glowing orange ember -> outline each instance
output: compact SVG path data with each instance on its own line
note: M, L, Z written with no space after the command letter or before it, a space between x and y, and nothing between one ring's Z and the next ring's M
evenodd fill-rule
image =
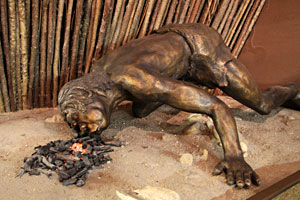
M79 152L77 151L82 152L82 154L88 151L88 149L87 148L83 149L82 147L82 143L73 143L73 145L69 148L75 152Z

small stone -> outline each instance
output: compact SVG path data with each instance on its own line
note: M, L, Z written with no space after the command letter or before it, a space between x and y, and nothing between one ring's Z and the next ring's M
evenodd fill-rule
M170 141L171 140L171 136L167 134L165 135L163 135L162 138L163 141Z
M58 114L54 115L51 117L45 119L45 122L52 123L63 123L64 122L64 118L61 114Z
M248 156L248 152L246 151L248 151L248 147L247 146L244 142L240 142L241 147L244 157L247 157Z
M118 191L116 191L116 194L120 200L137 200L137 199L130 196L124 194Z
M169 189L160 187L147 186L141 189L135 190L134 191L138 197L141 197L142 199L149 200L179 200L181 199L178 193Z
M184 153L184 155L183 153L179 159L180 163L183 164L191 166L193 162L193 155L189 153Z
M203 155L199 158L202 160L206 161L208 158L208 153L207 149L203 149L202 154Z

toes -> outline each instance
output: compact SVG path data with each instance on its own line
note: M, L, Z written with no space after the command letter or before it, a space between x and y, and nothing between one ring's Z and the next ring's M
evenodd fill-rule
M215 168L213 172L213 174L214 176L219 175L224 171L225 167L225 166L224 162L220 162Z
M261 182L259 177L253 170L252 175L252 183L257 186L259 186Z
M233 185L235 182L235 180L233 172L230 170L228 170L226 176L226 180L228 185Z
M242 172L241 171L237 171L236 174L236 184L238 188L243 188L245 184L244 182L244 178Z

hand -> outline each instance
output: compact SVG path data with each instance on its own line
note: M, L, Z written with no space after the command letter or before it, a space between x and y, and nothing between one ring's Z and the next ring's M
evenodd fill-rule
M236 157L232 158L227 158L219 163L215 168L213 174L214 175L219 175L224 171L226 175L226 180L228 185L232 185L235 184L239 188L246 188L250 187L251 183L252 183L257 186L261 185L260 184L260 180L259 177L254 171L246 162L243 158L243 157L239 158Z

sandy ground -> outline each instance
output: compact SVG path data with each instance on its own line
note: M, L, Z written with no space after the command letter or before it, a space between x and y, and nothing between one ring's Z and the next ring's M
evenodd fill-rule
M13 113L0 114L0 133L2 142L0 148L0 199L96 199L117 199L116 190L128 195L134 190L148 185L161 187L170 189L178 193L183 200L206 199L245 199L300 169L300 112L287 109L279 109L266 116L261 116L251 110L244 107L229 98L223 97L224 101L232 108L235 115L240 135L240 140L248 147L246 160L256 171L260 175L262 182L261 187L252 187L247 190L241 190L225 185L224 174L216 177L211 175L213 168L222 159L222 151L217 141L213 136L212 131L200 122L205 122L205 116L191 117L189 113L180 112L165 106L160 108L145 118L139 119L133 118L130 114L130 103L125 103L113 114L111 127L103 133L107 139L113 136L126 144L122 147L109 154L114 160L103 168L91 171L85 186L81 188L74 186L63 186L55 175L51 180L45 176L30 176L26 174L20 178L15 177L25 157L31 155L35 146L45 144L52 140L71 138L70 131L66 123L61 121L58 109L38 109ZM185 153L193 154L193 165L187 165L179 162L179 157ZM191 122L195 123L188 129L179 125L183 123L187 125ZM207 159L202 153L208 151ZM185 136L182 132L191 134ZM199 129L203 131L194 131Z

